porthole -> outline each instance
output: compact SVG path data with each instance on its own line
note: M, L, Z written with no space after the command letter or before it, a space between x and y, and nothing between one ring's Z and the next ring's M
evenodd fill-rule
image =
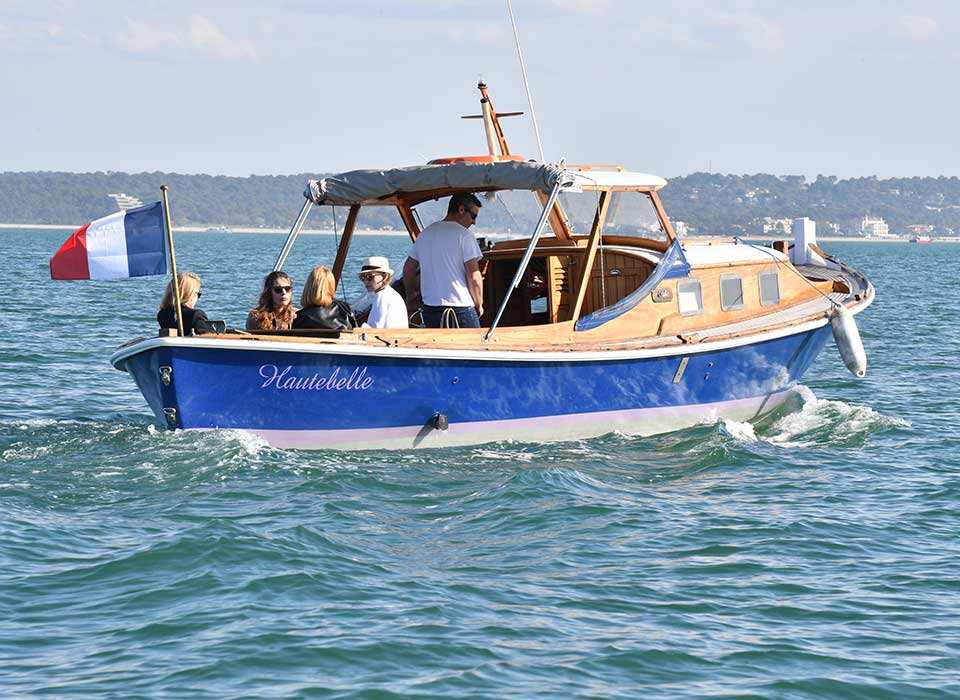
M779 304L780 300L778 270L768 270L760 272L758 277L761 306L769 306Z
M702 289L700 280L696 279L688 279L684 280L680 280L677 285L677 291L678 305L681 315L686 316L696 315L703 312Z
M743 286L741 276L739 275L721 275L720 280L721 306L722 311L738 310L744 308Z

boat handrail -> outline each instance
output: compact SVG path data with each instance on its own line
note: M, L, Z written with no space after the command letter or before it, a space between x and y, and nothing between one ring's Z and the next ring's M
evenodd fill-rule
M547 221L562 188L571 186L573 182L570 178L561 176L556 181L544 206L532 236L511 282L489 329L483 337L484 342L488 341L494 332L508 304L514 290L520 285L541 234L546 225Z
M303 225L309 212L313 205L313 203L309 198L305 198L305 201L289 233L282 249L274 265L274 271L281 270L292 248L293 244Z

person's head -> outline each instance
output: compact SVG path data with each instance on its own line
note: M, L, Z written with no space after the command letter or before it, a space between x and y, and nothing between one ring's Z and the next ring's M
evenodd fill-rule
M368 292L378 292L390 284L394 272L389 266L389 262L386 257L378 256L374 256L366 259L362 265L359 274L359 278L364 285Z
M277 270L270 273L264 278L263 287L259 300L258 308L273 311L279 310L290 305L293 298L293 284L291 278L282 271Z
M458 222L467 229L475 223L480 209L482 205L479 199L473 193L458 193L450 197L449 201L446 220Z
M334 299L336 286L334 276L329 269L322 265L312 269L305 283L301 297L301 307L305 308L314 307L326 307L331 305Z
M193 307L199 299L201 295L201 280L195 273L189 272L179 273L177 277L179 290L180 302L181 306ZM171 279L167 285L161 301L160 309L175 307L173 282Z

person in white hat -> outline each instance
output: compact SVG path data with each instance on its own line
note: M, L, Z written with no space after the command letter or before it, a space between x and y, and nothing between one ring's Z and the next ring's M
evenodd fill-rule
M390 268L388 258L380 256L373 256L366 259L362 265L358 276L366 289L375 296L366 322L362 327L381 328L408 328L408 320L405 300L390 285L394 271Z

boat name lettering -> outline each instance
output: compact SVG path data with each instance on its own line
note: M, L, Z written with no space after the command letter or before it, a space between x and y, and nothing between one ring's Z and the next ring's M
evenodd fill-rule
M311 376L302 376L291 374L292 366L287 366L281 369L272 364L260 365L259 373L265 380L261 386L262 390L271 387L283 390L332 390L336 391L367 390L374 382L374 378L367 375L367 367L354 368L349 375L341 375L340 367L334 367L328 377L315 373Z

